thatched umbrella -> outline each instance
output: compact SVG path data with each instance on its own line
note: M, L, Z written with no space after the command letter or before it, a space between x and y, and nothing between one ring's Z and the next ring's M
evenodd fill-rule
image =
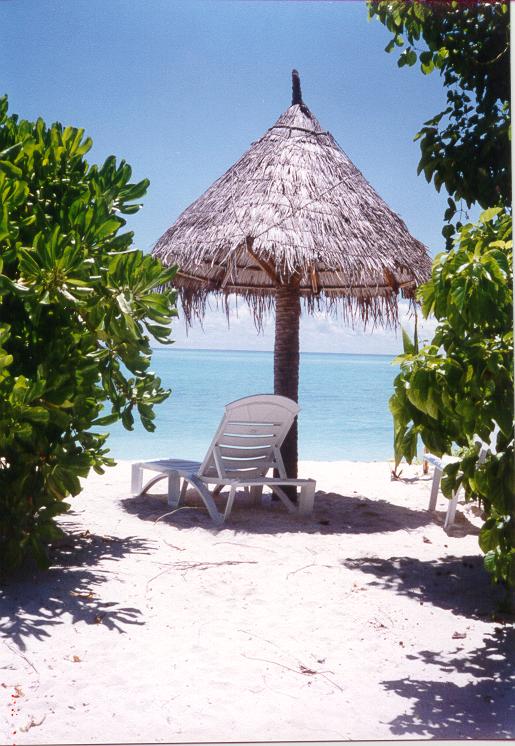
M387 206L345 154L330 133L324 130L302 100L299 75L294 69L292 105L250 149L198 199L183 212L169 230L157 242L152 253L166 264L178 264L179 270L175 280L188 323L194 316L203 317L209 293L227 302L229 295L241 296L248 302L258 326L275 304L274 392L298 400L299 359L299 324L302 298L309 313L322 306L333 312L338 304L345 318L392 325L397 321L397 300L399 291L404 298L413 298L416 286L428 278L431 264L424 245L410 235L403 221ZM282 449L288 476L297 476L297 431L296 422Z

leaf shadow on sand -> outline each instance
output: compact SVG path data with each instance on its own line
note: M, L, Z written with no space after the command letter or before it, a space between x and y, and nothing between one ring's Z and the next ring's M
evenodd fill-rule
M397 505L385 500L370 499L360 495L349 496L318 491L315 500L315 507L312 515L302 516L288 513L282 503L275 501L268 505L254 507L245 494L237 494L234 507L228 520L222 528L252 534L297 533L314 534L372 534L414 529L433 523L436 517L426 511ZM217 531L203 505L190 489L184 505L175 510L168 507L164 495L152 494L121 499L121 504L127 512L147 521L159 520L181 529L200 527L213 532ZM225 496L215 499L220 510L224 510Z
M357 569L366 574L375 576L374 580L368 581L371 586L393 591L423 604L428 604L452 611L455 615L473 618L489 617L502 598L501 588L493 585L488 574L484 568L482 557L474 555L460 557L450 556L425 561L411 557L392 557L385 559L374 557L349 558L341 561L343 565L351 569Z
M9 577L0 590L0 638L11 641L22 651L26 648L25 639L34 637L40 640L50 636L51 628L66 621L99 624L108 629L123 632L123 624L143 624L140 610L132 607L120 607L116 601L107 601L100 598L101 587L111 574L116 574L116 570L96 567L101 562L105 560L117 562L132 553L150 553L151 547L149 543L136 537L99 536L66 523L67 536L51 551L51 567L44 572L27 565Z
M442 680L440 673L437 681L408 678L380 682L386 690L410 701L406 705L406 711L390 722L392 736L405 737L442 739L502 739L515 737L515 701L513 697L513 659L515 647L515 628L507 626L501 626L484 636L483 645L473 650L464 652L458 641L454 650L446 652L423 650L406 658L437 666L445 675L453 672L465 675L468 682L464 685Z

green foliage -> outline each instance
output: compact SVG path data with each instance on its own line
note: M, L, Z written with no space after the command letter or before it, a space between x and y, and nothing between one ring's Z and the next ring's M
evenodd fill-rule
M449 194L443 232L450 253L436 257L430 282L419 290L425 317L433 313L439 322L433 341L419 351L405 347L390 406L394 419L396 467L403 456L411 461L416 454L418 435L433 454L442 454L459 445L461 452L460 461L446 467L441 487L447 496L461 484L468 499L478 499L488 517L480 533L480 545L485 554L485 565L495 579L513 587L514 573L513 377L512 274L511 217L506 213L511 203L510 130L509 3L478 1L466 3L422 0L368 0L369 16L378 18L393 35L385 51L401 48L398 67L419 65L424 75L438 70L446 91L447 107L424 124L415 139L420 141L421 155L418 170L439 191L444 186ZM468 207L476 203L485 209L477 225L452 225L462 200ZM496 454L490 453L483 464L479 460L479 441L489 442L497 424Z
M486 554L485 564L496 580L513 586L515 567L514 444L513 293L512 219L510 215L498 208L484 211L478 223L463 226L452 250L436 257L430 281L418 290L424 316L434 315L439 322L432 342L418 352L400 355L401 371L395 380L390 406L394 419L396 466L404 456L410 463L415 455L418 435L433 454L450 453L454 444L463 449L460 461L445 468L442 484L443 493L449 497L462 484L467 499L477 499L488 517L480 533L480 546ZM497 453L488 455L483 464L479 462L479 440L489 443L496 424L499 429L495 445Z
M23 121L7 113L7 98L0 99L0 567L4 570L20 563L30 553L44 566L47 543L59 535L54 519L69 508L64 499L81 491L79 478L113 463L105 446L106 434L95 432L96 427L121 419L126 428L132 429L135 409L147 431L155 428L153 406L170 395L149 368L151 356L150 338L169 343L169 324L176 313L174 293L157 291L172 280L176 269L164 269L159 262L131 248L133 233L120 231L126 223L122 215L136 212L149 182L130 183L131 167L110 157L102 166L90 165L83 158L92 145L81 129ZM102 413L109 401L109 413Z
M469 207L477 202L483 209L495 204L507 205L511 203L510 146L510 96L509 13L508 3L476 1L467 3L420 0L368 0L369 17L376 16L394 36L385 51L402 48L398 61L398 67L419 65L425 75L437 70L442 77L447 94L447 107L426 122L415 138L420 141L421 153L418 172L422 172L429 183L432 179L438 192L444 185L450 196L444 218L448 223L442 232L450 248L454 229L450 223L457 213L456 201L463 200Z

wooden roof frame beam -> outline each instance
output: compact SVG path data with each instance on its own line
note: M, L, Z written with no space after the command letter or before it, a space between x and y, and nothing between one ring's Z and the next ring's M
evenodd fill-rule
M250 237L246 237L245 244L247 252L257 264L272 281L275 286L280 286L281 284L275 268L272 263L260 257L252 249L254 239Z

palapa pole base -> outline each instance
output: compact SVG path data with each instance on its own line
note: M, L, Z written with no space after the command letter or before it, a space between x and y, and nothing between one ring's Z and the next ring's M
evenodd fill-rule
M274 393L291 399L298 403L299 363L300 359L299 352L300 296L298 285L289 285L277 287L276 294L275 341L274 352ZM297 478L298 472L297 417L283 443L281 452L288 478ZM288 488L288 495L291 499L295 499L295 488Z

